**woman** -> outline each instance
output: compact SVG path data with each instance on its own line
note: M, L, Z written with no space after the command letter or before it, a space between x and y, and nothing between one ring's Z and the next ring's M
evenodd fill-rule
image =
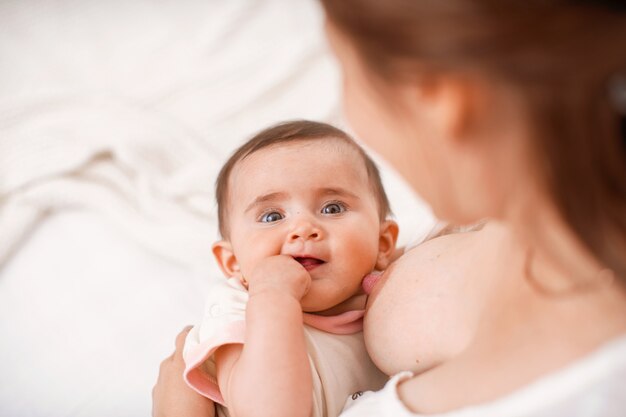
M360 137L387 158L431 205L439 217L462 225L488 216L496 221L476 235L457 237L459 243L436 239L406 254L373 290L366 318L365 335L371 357L388 375L411 369L394 377L382 392L368 394L348 405L346 416L439 414L471 416L620 415L626 407L626 147L620 135L626 64L626 12L619 2L608 1L388 0L322 0L328 19L328 36L343 69L347 116ZM178 371L166 364L156 388L155 409L168 415L166 396L176 391L167 375ZM471 260L466 253L495 253L499 255ZM203 402L196 398L188 403L197 406Z

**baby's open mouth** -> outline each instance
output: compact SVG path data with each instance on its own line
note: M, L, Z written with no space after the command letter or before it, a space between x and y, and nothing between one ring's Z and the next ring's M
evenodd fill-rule
M308 271L309 271L325 263L325 262L319 259L311 257L294 257L294 259L298 262Z

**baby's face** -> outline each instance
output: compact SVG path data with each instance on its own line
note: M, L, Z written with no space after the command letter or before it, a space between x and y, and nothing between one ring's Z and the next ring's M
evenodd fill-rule
M306 141L268 147L253 154L238 163L232 172L229 185L228 217L231 246L243 276L249 275L261 259L280 254L292 256L306 268L312 279L310 290L302 300L303 309L310 312L321 311L336 305L358 292L362 278L374 269L378 258L381 223L377 205L362 158L353 148L338 140L329 138L328 140L310 142Z

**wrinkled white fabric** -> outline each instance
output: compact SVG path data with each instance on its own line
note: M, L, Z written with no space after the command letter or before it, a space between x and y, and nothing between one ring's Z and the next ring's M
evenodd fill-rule
M322 17L315 3L271 1L185 2L166 1L156 7L151 1L107 2L66 0L58 2L2 2L0 10L0 150L0 266L46 213L69 209L96 211L144 246L169 259L187 265L207 264L211 260L210 245L217 235L213 199L213 181L228 152L258 130L278 120L293 118L338 120L338 82L322 34Z

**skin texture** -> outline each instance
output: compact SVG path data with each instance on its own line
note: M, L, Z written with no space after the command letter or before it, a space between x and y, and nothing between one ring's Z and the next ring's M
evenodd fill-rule
M430 240L412 249L387 269L369 296L364 330L367 335L375 335L376 343L368 343L369 352L378 368L389 375L408 370L419 373L429 370L456 356L470 344L473 336L472 331L485 316L481 307L486 299L493 297L498 289L496 276L505 267L521 263L521 258L515 259L510 256L513 242L501 227L491 224L482 231L452 234ZM402 320L386 321L389 316L402 318ZM387 354L393 341L393 355ZM482 280L476 280L479 275L487 278ZM394 302L388 302L392 296Z
M431 205L438 217L461 225L485 218L496 218L483 231L437 239L404 255L375 287L365 317L365 343L374 362L387 374L409 369L418 374L398 387L400 398L414 412L437 413L496 399L576 360L626 331L626 296L624 288L598 276L603 267L578 240L554 208L553 199L534 170L532 154L529 150L531 130L517 94L495 80L483 80L478 74L418 73L410 80L383 82L365 66L348 39L329 23L329 39L343 69L345 111L359 137L389 160ZM556 291L559 296L546 296L545 287ZM480 374L481 384L467 384ZM531 263L532 281L525 267Z
M301 302L304 312L321 312L347 300L359 291L362 278L374 269L386 266L389 251L394 244L396 226L391 221L381 224L376 201L372 193L364 165L359 155L352 148L338 140L329 139L322 142L298 142L262 150L239 162L230 179L229 220L230 238L214 244L214 254L226 276L241 274L249 280L252 292L256 275L271 276L268 272L255 271L268 259L277 255L285 255L284 262L298 264L292 258L305 256L321 259L324 263L309 271L310 279L299 281L279 279L281 285ZM278 221L264 222L263 216L274 215Z

